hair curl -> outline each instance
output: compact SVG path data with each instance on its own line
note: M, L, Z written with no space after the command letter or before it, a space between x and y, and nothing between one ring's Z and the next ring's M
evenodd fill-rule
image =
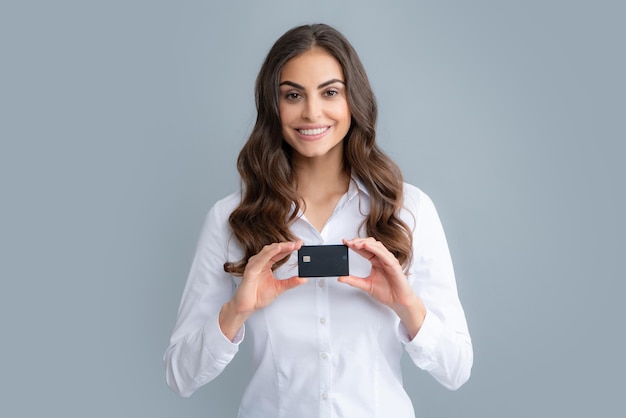
M344 140L344 167L347 172L361 179L371 196L370 211L364 224L366 233L384 244L406 269L412 255L412 236L408 227L398 216L403 200L403 178L399 168L376 144L377 104L364 68L356 52L344 36L332 27L324 24L315 24L296 27L288 31L278 39L269 52L256 79L255 94L257 113L256 123L248 140L240 152L237 162L237 166L242 182L242 196L240 204L230 215L229 222L235 237L244 248L244 257L238 261L225 263L224 271L236 275L242 275L249 258L258 253L263 246L272 243L297 239L288 228L298 215L300 208L299 200L295 187L295 176L291 158L291 148L283 139L279 111L279 84L282 67L291 59L315 47L322 48L333 56L340 64L344 73L348 104L352 117L351 126ZM278 266L285 262L286 257L273 267Z

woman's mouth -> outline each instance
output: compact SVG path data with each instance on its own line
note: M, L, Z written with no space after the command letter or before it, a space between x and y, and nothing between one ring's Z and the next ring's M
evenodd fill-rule
M325 127L310 129L297 129L297 130L301 135L305 136L309 136L313 137L321 135L325 133L330 127Z

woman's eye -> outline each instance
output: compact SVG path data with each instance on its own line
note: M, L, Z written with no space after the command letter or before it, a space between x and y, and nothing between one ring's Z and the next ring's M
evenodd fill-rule
M329 97L333 97L339 94L340 93L336 90L329 90L325 92L325 95Z
M297 100L301 97L300 94L294 92L290 92L290 93L285 94L285 98L288 100Z

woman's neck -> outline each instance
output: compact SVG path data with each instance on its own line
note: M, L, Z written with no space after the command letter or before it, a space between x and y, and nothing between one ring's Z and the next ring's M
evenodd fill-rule
M348 190L350 181L350 174L344 169L343 160L333 161L328 158L312 158L305 161L297 161L295 167L297 182L297 192L306 218L317 230L321 232L340 199Z
M348 189L350 179L350 175L345 169L343 162L343 157L341 154L340 158L313 158L301 159L294 161L295 165L295 171L297 182L297 190L299 195L305 200L309 198L319 199L328 194L336 195L345 193Z

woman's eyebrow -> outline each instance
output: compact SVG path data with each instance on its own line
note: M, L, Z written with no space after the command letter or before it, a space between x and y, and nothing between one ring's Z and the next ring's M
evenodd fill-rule
M318 89L321 89L335 83L341 83L345 85L345 83L343 80L337 79L332 79L330 80L325 82L319 85L318 84Z
M341 83L345 85L345 81L338 79L331 79L317 86L319 87L316 88L321 89L337 82ZM301 85L291 81L284 81L279 84L279 86L288 85L295 88L303 90L305 90L304 86Z

